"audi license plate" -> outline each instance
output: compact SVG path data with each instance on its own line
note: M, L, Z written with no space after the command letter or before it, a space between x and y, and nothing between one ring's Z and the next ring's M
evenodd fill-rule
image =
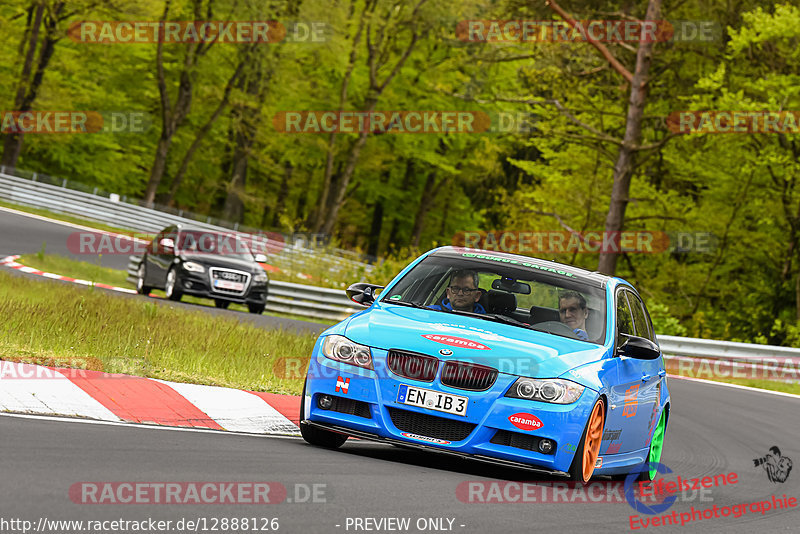
M424 389L406 385L400 385L398 391L397 402L403 404L416 406L428 409L440 411L461 416L466 416L467 406L469 401L468 397L458 396L432 390Z
M218 288L231 290L238 291L242 291L244 288L244 284L239 282L233 282L225 280L216 279L214 282L214 286Z

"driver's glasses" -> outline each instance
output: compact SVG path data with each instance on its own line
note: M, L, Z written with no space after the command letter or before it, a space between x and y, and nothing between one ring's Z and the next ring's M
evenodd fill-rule
M449 286L448 288L452 293L457 295L464 294L469 294L479 290L476 288L471 288L455 286Z
M579 308L575 306L571 306L573 307L561 308L560 307L559 312L562 316L563 315L567 314L567 312L574 315L578 312Z

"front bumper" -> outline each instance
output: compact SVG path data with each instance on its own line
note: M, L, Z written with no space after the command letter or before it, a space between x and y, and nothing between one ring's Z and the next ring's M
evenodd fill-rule
M305 401L306 413L300 415L306 423L363 438L390 442L487 461L561 474L568 472L598 393L587 388L575 403L563 405L503 397L518 376L499 373L495 383L486 391L471 391L443 385L438 375L431 383L395 376L384 364L388 352L372 348L372 353L377 371L363 369L331 360L316 352L309 366ZM403 384L469 398L466 417L405 404L397 401L399 386ZM535 430L524 430L512 423L511 417L519 414L536 416L543 424ZM537 445L541 439L549 439L556 443L551 453L539 452ZM335 398L331 409L321 409L317 399L324 394Z
M207 273L200 273L183 270L178 278L178 283L180 291L185 294L198 297L228 301L233 303L246 304L265 304L268 291L268 287L266 283L261 283L251 282L246 292L242 295L236 295L214 291L210 285Z

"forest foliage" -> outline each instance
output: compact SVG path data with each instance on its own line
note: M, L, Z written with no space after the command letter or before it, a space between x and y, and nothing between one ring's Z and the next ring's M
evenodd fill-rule
M143 131L84 134L3 134L3 164L79 181L102 189L273 231L325 233L341 246L396 265L433 246L452 243L466 232L602 232L606 226L620 151L624 149L631 85L593 45L576 42L469 42L456 29L468 20L560 20L544 1L494 0L334 0L329 2L281 0L9 0L0 6L0 110L88 110L144 113L148 127ZM623 230L670 237L670 246L655 253L622 253L614 272L639 287L662 333L800 346L800 135L795 133L675 134L666 118L681 110L798 111L800 102L800 8L789 2L678 0L628 2L563 0L561 7L578 20L639 20L657 2L663 20L711 22L716 30L709 39L659 41L652 46L640 135L631 157L631 177ZM486 114L496 123L514 117L521 128L473 133L285 133L277 122L283 112L330 111L466 111ZM267 43L85 43L69 31L79 21L160 21L279 21L289 31L283 41ZM536 255L597 270L598 253L550 251ZM609 52L632 73L637 63L637 44L606 43Z

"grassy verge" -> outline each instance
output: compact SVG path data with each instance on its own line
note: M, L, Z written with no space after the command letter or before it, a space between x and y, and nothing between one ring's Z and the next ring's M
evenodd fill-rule
M735 378L721 377L695 376L685 373L680 376L686 376L690 378L697 378L719 382L735 384L755 388L788 393L800 395L800 384L760 379L753 379Z
M307 362L317 335L265 329L240 322L234 318L221 318L198 312L162 306L148 300L110 297L107 292L52 283L43 286L42 281L0 272L0 315L4 318L0 331L0 359L138 375L168 380L280 393L300 394L303 381L296 375L284 377L285 361Z

